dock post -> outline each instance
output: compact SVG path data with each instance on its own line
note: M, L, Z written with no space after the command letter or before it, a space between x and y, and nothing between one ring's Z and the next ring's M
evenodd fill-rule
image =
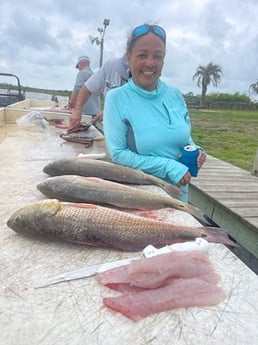
M252 172L253 175L258 176L258 147L256 150L256 154L254 160Z

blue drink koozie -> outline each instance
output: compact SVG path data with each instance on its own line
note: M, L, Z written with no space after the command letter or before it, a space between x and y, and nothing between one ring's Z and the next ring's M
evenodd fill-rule
M187 145L186 147L185 145L181 158L180 156L180 161L189 168L190 175L196 177L198 173L197 159L199 154L199 149L193 146L189 145Z

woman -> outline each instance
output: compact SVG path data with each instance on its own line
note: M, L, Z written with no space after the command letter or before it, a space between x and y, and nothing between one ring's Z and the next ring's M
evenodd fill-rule
M106 97L104 111L104 131L108 150L112 160L116 163L138 169L161 178L182 188L185 193L182 199L187 202L187 191L191 176L187 166L181 163L179 158L185 145L192 145L196 146L191 137L191 128L188 110L181 92L177 89L168 86L159 79L164 62L166 43L166 33L160 26L144 24L135 28L128 39L127 46L127 57L132 77L124 86L109 91ZM201 149L198 158L198 169L205 161L205 154Z

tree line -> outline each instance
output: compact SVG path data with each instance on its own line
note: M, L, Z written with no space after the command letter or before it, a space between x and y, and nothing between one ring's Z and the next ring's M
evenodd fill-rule
M222 67L220 65L209 62L206 66L200 65L198 67L192 78L192 79L197 81L197 86L201 88L201 96L195 96L190 91L188 94L184 95L187 102L199 102L199 106L202 107L213 102L238 102L249 103L251 102L249 97L245 95L240 95L238 92L233 95L227 94L217 94L207 95L208 86L212 84L214 87L218 87L221 81L223 73ZM52 93L60 95L67 96L71 93L67 90L50 90L40 89L28 87L22 87L24 91L31 91L43 93ZM249 92L258 95L258 80L249 86ZM5 83L0 83L0 88L10 88L15 89L18 87L13 85Z
M56 94L62 96L69 96L71 92L70 90L54 90L37 88L33 87L25 86L21 86L22 90L26 92L26 91L33 92L51 94ZM6 89L17 90L18 88L18 86L10 83L0 83L0 88L2 89Z
M207 90L209 85L211 84L215 87L217 87L221 81L223 73L222 67L218 65L211 62L209 62L207 66L199 65L195 73L192 78L192 79L197 81L197 86L201 88L200 107L205 106L205 100L207 104L206 96L207 98ZM219 101L232 102L243 102L250 101L249 97L241 95L242 100L239 100L239 92L232 96L234 99L229 100L229 97L224 94L219 94L220 98ZM258 80L249 86L249 91L255 94L258 94ZM223 97L226 98L223 101Z

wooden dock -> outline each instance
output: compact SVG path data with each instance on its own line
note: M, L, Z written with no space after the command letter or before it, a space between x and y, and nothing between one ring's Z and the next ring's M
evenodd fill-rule
M189 194L189 202L198 207L217 225L228 230L230 236L234 238L240 247L234 249L234 253L252 269L258 274L258 178L249 172L213 157L208 155L207 161L203 168L199 173L197 178L192 178Z

